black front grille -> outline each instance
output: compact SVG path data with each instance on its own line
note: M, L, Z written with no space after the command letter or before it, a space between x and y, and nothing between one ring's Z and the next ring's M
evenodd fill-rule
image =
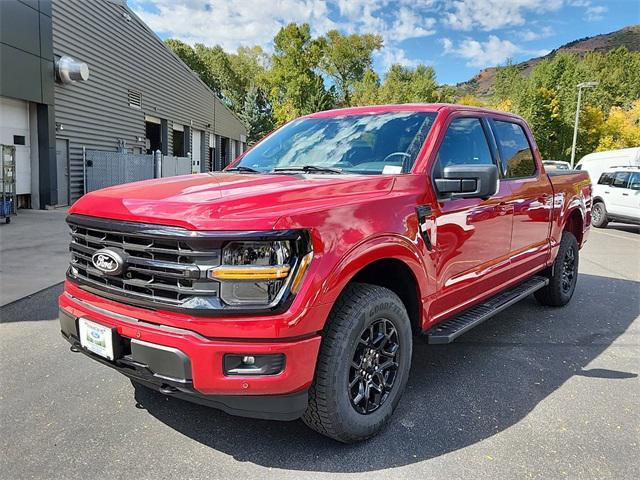
M89 289L101 292L106 296L117 297L129 302L190 308L199 308L219 303L218 294L219 283L206 279L206 270L220 264L220 242L194 235L190 231L173 227L163 227L72 216L68 220L71 230L71 265L68 277ZM111 275L103 273L93 265L92 258L95 252L105 248L121 253L125 260L125 267L121 274Z

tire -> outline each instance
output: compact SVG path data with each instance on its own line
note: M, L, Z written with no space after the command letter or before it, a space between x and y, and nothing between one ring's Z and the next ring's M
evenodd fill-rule
M412 349L412 332L409 318L404 305L398 296L387 288L362 283L354 283L347 286L335 304L325 327L313 384L310 388L308 408L302 418L306 425L324 435L344 443L352 443L365 440L377 434L390 419L406 386L410 368ZM367 382L370 386L367 400ZM383 331L386 335L380 340ZM377 340L369 341L372 336ZM390 385L387 392L386 384Z
M535 292L534 295L538 302L544 305L558 307L566 305L571 299L575 290L578 276L579 256L579 247L576 238L572 233L565 231L562 236L558 253L552 268L552 273L549 277L549 284L545 287Z
M592 208L592 225L597 228L606 228L608 224L607 212L604 202L596 202Z

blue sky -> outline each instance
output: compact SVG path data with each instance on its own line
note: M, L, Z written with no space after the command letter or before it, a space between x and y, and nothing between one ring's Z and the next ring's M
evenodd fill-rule
M162 38L175 37L191 44L200 43L210 46L218 44L228 51L234 51L240 46L260 45L269 52L272 48L271 40L280 27L290 22L309 23L314 33L320 35L335 28L345 33L380 33L384 39L384 48L375 55L374 67L381 75L392 62L410 66L422 63L434 66L439 82L454 83L467 80L483 68L502 64L511 57L515 62L544 54L560 45L579 38L610 32L635 23L640 23L640 1L634 0L314 0L129 0L128 5Z

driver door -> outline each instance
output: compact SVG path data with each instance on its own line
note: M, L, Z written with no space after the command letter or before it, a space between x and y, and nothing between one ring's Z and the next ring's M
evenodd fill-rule
M500 182L499 191L488 199L472 198L440 198L434 206L436 233L433 243L435 248L437 293L430 307L430 320L434 322L468 306L487 294L496 283L496 277L505 274L508 269L513 215L513 207L509 205L511 191L507 182ZM485 119L481 117L457 116L449 124L442 138L432 172L432 178L438 178L444 168L451 165L498 165L492 137Z

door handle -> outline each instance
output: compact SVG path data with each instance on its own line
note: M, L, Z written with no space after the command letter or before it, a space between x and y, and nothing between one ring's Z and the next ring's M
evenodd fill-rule
M541 203L546 203L550 196L549 194L544 194L538 197L538 201Z
M622 193L623 196L629 196L629 194L627 193Z

